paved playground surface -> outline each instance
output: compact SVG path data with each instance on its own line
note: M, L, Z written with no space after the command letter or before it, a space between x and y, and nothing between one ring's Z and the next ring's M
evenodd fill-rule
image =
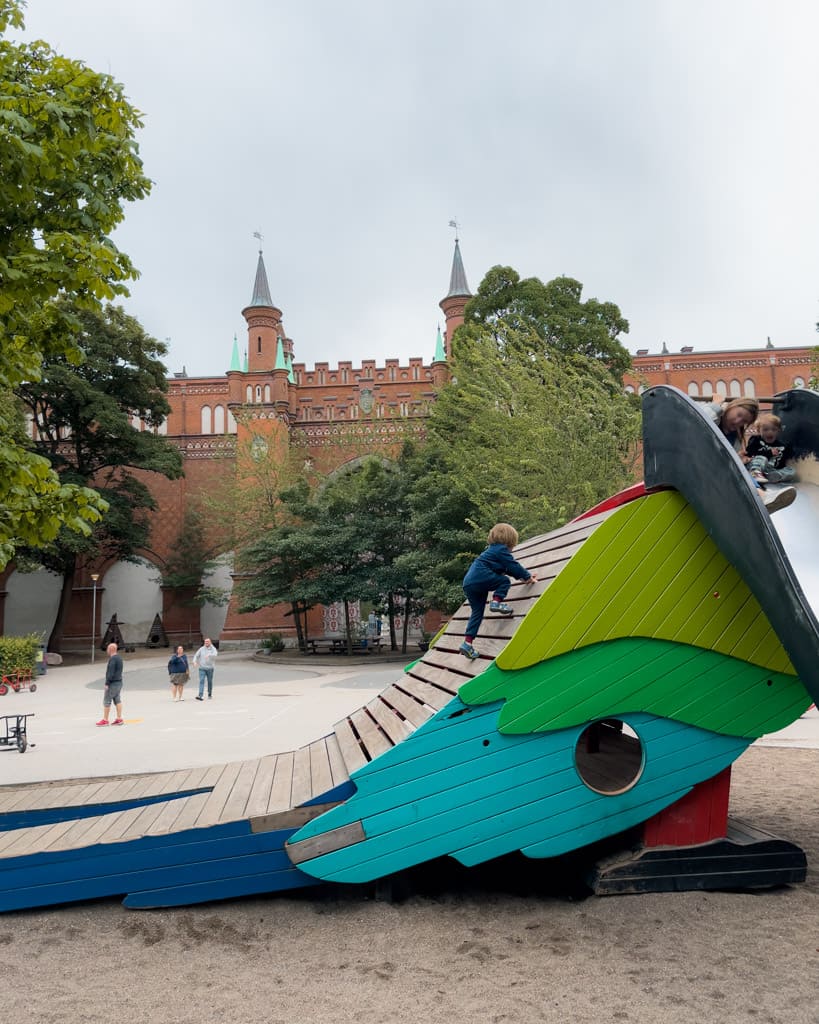
M26 724L30 746L22 756L14 747L0 748L0 785L157 771L237 761L297 748L331 731L334 724L401 676L412 656L393 662L323 656L286 658L270 663L257 661L247 652L224 652L216 663L213 700L196 701L198 673L192 669L183 702L172 702L167 671L168 651L159 656L142 652L124 656L123 727L96 727L101 716L106 657L93 664L51 667L37 682L37 692L23 691L0 697L0 715L34 713Z

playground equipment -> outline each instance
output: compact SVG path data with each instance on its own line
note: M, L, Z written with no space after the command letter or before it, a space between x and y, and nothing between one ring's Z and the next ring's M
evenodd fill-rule
M469 867L518 851L550 868L549 859L605 841L616 848L595 862L589 882L596 893L763 886L805 879L805 857L796 845L727 819L730 766L755 738L793 722L819 697L819 625L801 583L816 555L797 543L790 561L776 526L817 510L806 482L795 504L770 519L734 449L683 393L660 386L643 397L645 480L553 532L520 544L514 555L538 576L538 584L511 589L512 617L486 621L477 645L483 657L471 662L457 654L470 609L463 607L428 651L378 697L336 725L333 732L298 750L211 768L136 777L123 796L122 780L96 780L26 793L0 789L0 909L7 910L123 893L128 907L170 906L313 885L382 880L414 866L448 856ZM791 391L776 400L786 434L802 459L819 455L819 394Z

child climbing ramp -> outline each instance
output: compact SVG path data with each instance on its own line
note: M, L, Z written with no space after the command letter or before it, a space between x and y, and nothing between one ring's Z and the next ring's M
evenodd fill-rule
M514 559L510 549L516 546L519 538L516 528L507 523L497 523L490 531L487 538L487 547L473 562L463 579L463 588L471 609L471 614L459 652L471 660L477 659L480 655L473 645L483 620L487 597L492 593L489 612L510 617L515 610L505 601L511 585L510 576L527 583L536 582L538 577Z

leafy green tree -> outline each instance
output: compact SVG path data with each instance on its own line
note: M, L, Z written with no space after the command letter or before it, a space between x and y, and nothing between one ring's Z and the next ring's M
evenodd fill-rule
M188 606L201 607L206 603L225 605L229 599L229 593L224 588L212 586L205 583L207 576L219 563L218 554L207 541L201 508L189 504L184 513L178 536L161 570L159 581L164 586L181 592L183 602Z
M617 305L592 298L581 302L582 283L563 275L545 284L537 278L522 279L512 267L495 266L487 272L475 296L466 304L464 330L471 326L492 331L501 346L508 331L515 332L518 340L529 338L534 354L577 355L600 361L620 385L623 374L631 367L631 356L618 338L629 331L629 325Z
M542 349L542 334L518 319L514 327L497 317L490 327L471 324L456 332L451 381L440 393L427 424L428 436L413 500L414 525L421 542L411 558L428 600L448 611L462 601L460 583L470 558L483 546L486 532L497 521L510 521L524 537L551 530L632 481L640 422L639 404L597 358Z
M118 307L108 306L100 313L76 308L72 313L81 329L73 335L74 346L83 356L78 365L62 354L46 357L40 381L20 385L16 392L34 421L37 451L46 458L60 481L85 487L93 484L108 504L108 511L87 538L64 528L39 554L28 552L49 569L63 577L61 602L49 645L52 650L60 649L63 621L69 605L77 566L105 560L134 559L136 551L150 547L149 513L156 506L148 486L149 472L175 479L182 475L181 458L176 447L155 432L169 412L163 357L167 346L147 335L139 323Z
M108 236L124 217L124 204L147 196L151 183L143 172L134 137L141 117L125 98L122 87L111 78L54 52L45 42L11 42L8 31L23 28L22 0L0 0L0 311L0 392L12 391L24 381L37 381L43 359L59 356L76 361L81 358L73 339L78 324L72 306L50 302L59 295L71 297L83 308L98 308L102 300L128 293L125 282L137 275L128 257L119 251ZM0 413L0 568L8 563L18 545L35 545L52 540L63 525L85 537L106 506L92 491L62 482L22 440L13 404L2 401Z

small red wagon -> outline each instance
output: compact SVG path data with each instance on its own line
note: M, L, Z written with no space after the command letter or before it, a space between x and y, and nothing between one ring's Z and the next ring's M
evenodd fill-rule
M37 688L37 683L32 679L32 669L16 669L2 675L2 681L0 681L0 696L6 695L10 689L16 692L27 690L31 692L35 692Z

